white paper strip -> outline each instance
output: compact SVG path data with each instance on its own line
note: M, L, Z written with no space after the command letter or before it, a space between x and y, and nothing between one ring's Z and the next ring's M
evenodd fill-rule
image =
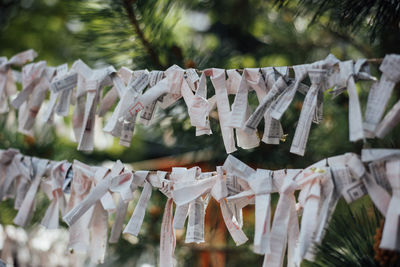
M400 79L400 55L390 54L386 55L379 69L382 71L382 75L380 81L372 85L369 94L368 98L367 107L365 113L364 129L369 132L374 133L384 113L387 104L391 95L393 89L395 85Z
M386 163L387 176L393 190L391 199L388 207L383 230L382 237L380 244L380 248L394 250L399 251L400 249L399 227L400 211L400 196L399 192L400 186L400 160L391 160Z
M123 232L124 234L127 233L136 236L138 236L141 226L143 222L146 210L147 205L151 196L152 191L152 187L150 183L146 182L145 183L141 195L133 213L128 223Z
M230 110L229 103L225 81L225 71L221 69L212 69L212 75L211 80L215 89L219 119L222 135L226 151L229 154L236 151L235 143L233 133L233 129L227 125L229 118Z
M160 259L159 266L162 267L173 267L174 263L174 253L176 242L175 231L173 227L173 199L169 198L165 206L164 213L162 221L161 229L160 244L160 256L159 261Z
M301 111L299 120L297 125L296 130L291 147L290 152L296 154L303 156L305 152L305 149L309 134L312 121L317 105L317 101L318 91L322 90L322 86L325 80L326 71L318 69L312 69L308 71L311 82L311 86L304 100L303 106Z

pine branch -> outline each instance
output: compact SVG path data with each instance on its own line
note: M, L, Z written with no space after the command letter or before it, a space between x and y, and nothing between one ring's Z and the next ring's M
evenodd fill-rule
M145 37L143 32L140 28L138 20L136 19L135 12L133 6L133 2L134 4L135 0L123 0L123 5L127 13L130 22L134 28L141 42L154 63L158 68L162 69L166 68L160 63L159 57L155 50L149 41Z
M296 3L299 14L313 14L313 18L311 24L316 22L321 17L326 14L329 20L341 28L348 28L350 31L355 32L364 27L368 30L372 42L377 36L379 39L381 34L385 34L385 31L389 26L397 31L400 18L399 14L400 10L400 1L376 0L357 1L351 0L322 0L318 1L312 0L298 0ZM275 0L275 4L280 8L290 3L292 1L284 0Z

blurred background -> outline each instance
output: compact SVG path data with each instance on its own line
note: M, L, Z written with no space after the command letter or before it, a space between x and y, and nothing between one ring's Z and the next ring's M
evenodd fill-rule
M305 0L284 1L238 0L116 0L65 1L61 0L0 0L0 55L9 57L31 47L39 53L37 60L46 60L51 67L67 62L70 66L78 57L92 67L100 67L111 64L118 70L122 65L133 69L164 70L173 64L186 68L204 69L209 67L230 68L284 66L307 63L322 59L331 53L341 60L364 58L379 58L389 53L400 53L400 5L397 1ZM164 110L158 109L151 126L137 126L130 148L121 147L117 140L101 131L105 120L96 119L95 150L90 153L78 152L72 137L71 116L55 120L56 127L37 123L34 138L17 133L15 110L0 116L0 148L17 148L24 154L57 160L79 160L89 164L107 164L118 159L136 169L169 170L175 166L200 166L204 171L213 170L225 160L226 156L217 118L210 118L213 135L195 137L195 128L191 126L184 102L179 100L176 105ZM400 126L396 127L385 139L353 143L348 142L348 95L343 94L333 99L327 92L324 103L324 119L321 124L312 126L305 156L301 157L289 153L292 140L304 97L298 94L281 121L287 140L279 145L262 144L258 148L247 150L240 149L232 154L252 167L273 169L288 168L302 168L323 158L348 152L359 152L364 147L400 148ZM263 257L253 253L251 244L254 230L254 207L250 206L244 209L244 231L251 240L237 248L227 232L217 204L211 201L206 211L205 234L206 243L196 245L184 243L185 232L177 232L177 246L175 255L178 266L261 266ZM349 207L341 200L333 217L334 221L320 250L330 245L333 252L336 248L339 256L326 259L329 253L320 253L316 263L305 264L327 266L344 266L343 258L349 265L361 262L349 256L355 253L366 260L362 266L379 266L379 258L373 248L375 231L381 224L381 218L374 210L367 196ZM67 242L66 227L50 234L38 225L49 203L45 196L38 196L35 217L26 231L11 225L16 212L9 200L0 203L0 248L14 248L14 266L50 266L67 266L71 264L63 249ZM105 266L157 266L160 228L165 198L161 193L153 191L139 238L124 236L119 243L108 247ZM356 85L364 111L371 82L360 82ZM335 243L340 237L358 240L353 247L349 242ZM140 192L129 206L126 222L130 217ZM398 87L390 100L389 109L399 97ZM379 78L378 65L371 64L371 72ZM214 89L209 82L208 95L214 95ZM82 257L81 265L89 265L88 260ZM365 251L359 248L360 241L366 246ZM273 195L273 204L277 203L278 195ZM252 96L251 102L255 108L256 98ZM348 246L345 255L339 249ZM356 216L367 216L364 221ZM114 218L110 215L110 226Z

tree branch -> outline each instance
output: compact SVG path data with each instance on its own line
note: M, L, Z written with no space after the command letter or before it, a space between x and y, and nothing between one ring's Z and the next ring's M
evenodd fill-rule
M145 37L143 32L140 28L138 20L136 18L133 6L132 6L135 1L136 0L123 0L123 5L126 11L130 22L134 28L141 42L154 63L158 68L163 69L165 68L161 63L157 54L155 50L152 46L150 42Z

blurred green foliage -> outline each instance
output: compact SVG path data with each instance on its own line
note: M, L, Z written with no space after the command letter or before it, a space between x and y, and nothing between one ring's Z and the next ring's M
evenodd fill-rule
M231 68L281 66L312 62L325 58L330 52L341 60L367 57L379 57L398 50L398 43L395 38L388 38L383 26L374 28L375 39L371 39L371 30L365 17L357 26L357 31L350 31L347 25L340 24L327 9L320 12L319 5L310 5L310 1L287 1L281 6L270 1L252 0L136 0L69 0L1 0L0 5L0 55L9 57L25 49L33 48L39 53L38 60L47 60L51 66L67 62L71 65L74 60L81 58L91 66L96 67L112 64L117 68L125 66L135 69L165 69L173 64L201 69L210 67ZM90 164L119 159L126 163L170 155L179 155L188 151L213 150L212 157L208 162L210 169L221 163L226 157L218 120L211 118L212 135L195 137L195 129L191 127L184 102L180 102L164 111L160 109L153 125L148 127L138 126L130 148L122 148L116 140L106 149L97 148L91 153L76 152L76 144L63 135L57 135L55 129L49 125L37 132L34 141L18 133L9 116L0 116L0 148L16 147L25 154L53 159L77 159ZM305 156L301 157L288 153L304 97L299 93L282 119L282 126L288 136L286 141L278 146L262 144L258 148L249 150L240 149L232 154L252 166L275 169L304 167L323 158L347 152L358 152L364 147L400 148L399 125L386 139L352 143L348 141L348 95L343 94L334 99L326 92L324 104L324 119L321 124L312 126ZM123 239L109 250L114 252L107 265L117 262L120 266L140 263L145 260L156 262L161 220L165 199L162 194L154 192L146 215L141 234L134 245ZM260 265L263 258L251 252L251 244L236 248L228 236L226 266ZM197 266L199 254L179 238L176 253L180 266ZM0 207L1 211L0 222L8 225L14 215L10 202L2 202ZM363 110L366 103L370 82L361 82L357 84ZM254 219L246 218L244 229L249 236L253 236ZM41 199L37 214L41 214L47 206ZM399 95L396 89L389 106L393 105ZM208 86L209 97L215 93L209 81ZM253 108L258 104L252 95L250 100ZM377 65L372 65L372 72L378 76ZM208 210L215 216L219 216L219 210ZM63 122L70 128L70 117ZM127 219L134 207L132 202ZM300 12L304 6L307 12ZM339 211L334 216L341 216Z

